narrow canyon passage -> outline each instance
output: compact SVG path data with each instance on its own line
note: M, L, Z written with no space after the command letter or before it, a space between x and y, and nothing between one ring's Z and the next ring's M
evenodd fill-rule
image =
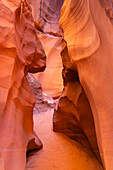
M43 148L39 151L35 152L32 156L29 156L27 161L26 170L103 170L103 169L96 159L94 155L80 144L59 133L53 132L52 127L53 129L52 121L53 117L54 107L53 109L49 109L45 112L40 113L40 115L35 109L34 113L34 117L35 131L38 136L41 140L43 144Z
M113 104L113 51L113 1L111 0L36 0L0 0L0 82L0 170L91 170L113 170Z

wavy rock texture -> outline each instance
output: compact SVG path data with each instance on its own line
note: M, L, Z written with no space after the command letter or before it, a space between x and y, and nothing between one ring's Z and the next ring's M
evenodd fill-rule
M48 95L54 98L55 98L61 95L61 94L63 87L62 73L62 62L60 53L62 50L62 37L52 36L48 34L39 34L39 38L44 48L44 50L46 54L47 58L47 67L45 71L43 73L35 74L35 78L42 84L43 91Z
M44 93L41 85L34 77L30 72L28 75L27 73L27 78L30 85L32 89L36 102L34 108L34 114L38 114L37 113L39 114L45 112L49 109L54 108L55 104L55 102L52 97L51 97Z
M57 35L61 36L62 35L62 31L59 26L59 22L60 12L61 7L63 3L63 0L39 0L41 1L33 0L29 0L32 8L33 10L33 14L35 23L38 27L40 24L40 26L45 33L54 34L52 35Z
M93 22L89 7L88 1L86 0L79 1L65 0L63 6L61 10L60 20L59 22L60 26L64 32L64 39L67 43L68 50L71 62L72 62L72 64L76 61L80 59L85 58L89 56L95 52L98 49L100 42L98 34L98 31L97 31Z
M63 0L47 0L49 1L43 0L38 1L34 0L35 1L31 0L30 3L30 4L32 8L35 25L37 29L38 35L43 46L47 57L47 67L44 73L41 73L35 76L36 79L41 82L43 89L44 92L50 96L55 98L59 96L60 96L61 93L63 88L63 83L61 75L62 69L62 62L61 58L60 53L62 50L62 37L63 33L59 26L59 24L60 10L63 3ZM53 78L54 76L54 80Z
M10 1L6 0L4 1L0 1L0 7L2 8L0 16L0 61L1 59L0 66L0 95L1 93L0 102L0 143L2 159L3 163L2 165L3 170L13 170L11 169L20 170L24 170L26 165L26 151L28 142L29 142L28 149L32 149L35 140L36 144L35 145L36 149L42 148L42 144L33 132L33 109L35 101L31 88L27 80L26 76L28 72L34 72L43 71L45 68L45 63L46 59L44 51L40 42L36 34L33 21L31 9L27 1L25 0L23 6L23 11L20 7L20 1ZM2 19L5 15L4 20Z
M94 121L92 113L89 102L83 89L79 81L78 77L77 72L70 69L64 69L63 74L64 79L64 83L65 87L57 105L55 109L53 120L53 130L57 132L63 133L67 136L76 141L80 143L85 147L92 151L100 163L102 164L98 147L97 142L95 128Z
M110 19L113 24L113 1L111 0L100 0L101 5L102 5L106 12L106 13Z
M104 167L107 170L113 170L113 151L112 147L113 139L113 120L112 116L113 112L113 107L112 103L113 97L113 77L112 79L113 71L113 45L112 47L113 41L113 27L105 11L98 0L92 1L94 0L88 1L84 0L80 1L65 0L61 12L60 25L64 32L64 36L65 44L67 44L67 50L64 50L62 55L65 67L73 69L78 71L79 76L81 85L82 85L91 107L95 125L97 139L99 150ZM59 117L58 112L55 117L59 120L60 116ZM100 2L105 2L104 0ZM86 109L86 106L83 107ZM61 105L58 109L60 109Z

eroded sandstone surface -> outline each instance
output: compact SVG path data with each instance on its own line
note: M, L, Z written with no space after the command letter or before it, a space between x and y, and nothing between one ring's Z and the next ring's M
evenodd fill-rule
M113 68L112 60L113 56L113 48L112 44L113 36L113 29L111 15L112 17L112 1L106 0L101 1L101 3L97 0L86 1L86 0L81 1L77 1L65 0L62 9L61 8L60 23L59 21L61 27L64 32L64 41L65 47L62 52L62 56L63 64L66 69L70 69L78 72L80 83L84 90L92 111L89 115L91 118L91 113L94 120L95 130L98 146L103 165L106 170L113 170L113 158L112 154L113 152L112 148L113 136L113 125L112 113L113 107L112 103L113 97L112 89L113 78L112 80ZM72 83L68 83L64 91L65 95L60 98L58 107L55 112L54 127L56 131L61 131L66 134L66 133L72 137L76 134L77 135L78 131L73 134L72 126L76 121L75 119L79 119L80 122L84 116L89 120L87 112L86 114L85 112L87 109L87 104L81 105L77 113L75 112L70 114L75 118L73 119L67 116L66 118L67 114L62 115L61 109L64 109L65 102L64 101L65 97L68 103L72 101L76 104L75 101L76 95L79 91L74 95L74 93L77 89ZM85 133L91 145L91 142L85 131L87 129L80 124L79 125ZM70 92L69 87L69 84L72 84L70 86L73 90ZM62 128L62 124L65 124L66 128L64 129ZM79 93L78 104L81 103L79 100L80 98L80 93ZM81 99L82 103L83 104L86 100ZM71 105L70 111L75 110L71 108L73 107ZM80 117L82 112L84 112L81 119ZM64 114L67 110L63 110ZM68 96L68 90L70 94ZM69 134L69 129L71 131ZM78 139L80 137L75 137ZM106 15L106 11L108 15Z
M44 48L44 50L46 54L47 58L46 63L47 66L45 71L41 73L36 74L34 75L37 80L42 84L43 91L50 96L54 98L56 98L60 96L63 88L62 71L62 61L60 53L61 53L62 49L62 37L55 36L48 34L44 34L40 33L42 34L38 34L40 40Z
M37 115L43 107L47 108L49 103L44 104L46 100L53 102L50 107L54 106L54 101L45 94L43 96L41 86L33 78L28 75L28 72L33 73L44 71L46 64L46 54L47 56L47 68L45 72L34 76L40 81L45 92L55 98L60 97L55 109L53 119L53 130L64 134L75 141L72 141L66 137L58 139L52 132L48 130L44 132L50 134L44 140L50 140L53 148L55 141L57 147L53 149L58 150L59 146L65 147L68 155L71 155L70 160L66 158L65 153L63 158L67 162L71 162L73 166L71 168L67 163L58 167L56 163L54 164L50 157L54 155L48 148L49 152L43 155L46 159L49 153L49 165L45 162L41 161L42 160L41 153L39 156L40 167L36 164L35 168L45 169L45 167L56 169L77 169L81 170L90 169L102 169L101 163L106 170L113 170L113 151L112 147L113 139L113 117L112 119L113 107L112 103L113 97L112 87L113 81L113 58L113 31L112 18L113 4L112 0L54 0L43 0L39 1L33 0L25 0L22 2L19 0L14 1L10 0L1 0L0 5L0 90L0 165L3 170L24 170L26 167L26 150L30 151L34 149L38 149L42 148L42 144L37 136L39 127L37 124L35 129L37 133L33 132L33 107L36 114ZM40 127L44 130L47 125L49 129L52 124L46 124L48 120L52 118L48 112L46 116L45 125ZM28 160L27 169L32 168L32 161L37 161L37 155ZM75 164L80 157L83 165ZM71 151L73 150L78 153L78 157ZM58 151L56 156L62 155ZM44 122L39 120L37 123ZM79 145L80 149L75 148ZM37 109L40 104L40 110ZM61 150L63 154L65 150ZM53 166L50 165L52 161ZM40 131L43 135L45 134Z
M37 37L32 15L32 12L27 0L20 4L21 1L7 1L9 0L4 1L0 0L0 6L1 10L0 15L0 63L0 113L0 144L1 152L3 163L3 170L24 170L26 166L26 152L28 143L29 141L30 147L27 148L32 149L32 144L35 143L35 147L37 147L37 149L42 148L42 144L40 140L35 135L33 131L33 109L35 102L34 96L26 77L28 72L36 72L43 71L46 66L46 56L40 41ZM3 20L3 15L5 17Z
M35 74L35 78L42 84L43 91L50 96L54 98L55 98L59 97L62 91L63 87L63 83L61 73L62 75L62 62L60 53L61 53L63 47L62 46L62 42L63 32L59 26L60 10L63 3L63 0L51 0L45 1L47 0L39 1L35 1L31 0L30 3L30 4L32 8L35 25L37 29L37 34L44 48L45 54L46 52L47 60L46 65L47 65L46 69L43 73Z

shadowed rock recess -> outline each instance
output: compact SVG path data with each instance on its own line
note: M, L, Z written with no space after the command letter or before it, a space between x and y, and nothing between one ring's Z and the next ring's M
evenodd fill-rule
M113 149L112 145L113 141L113 58L113 4L112 0L14 0L0 0L0 170L82 170L113 170Z

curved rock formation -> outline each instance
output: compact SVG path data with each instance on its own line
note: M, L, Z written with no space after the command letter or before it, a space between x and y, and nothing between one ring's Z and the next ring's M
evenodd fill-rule
M85 93L79 81L79 79L76 71L74 71L70 69L64 69L63 71L64 85L65 87L55 109L53 120L53 129L54 131L63 133L67 136L76 141L80 143L85 147L92 151L97 158L100 163L102 164L98 147L97 142L95 128L94 121L90 105L87 98Z
M33 13L35 24L39 29L39 24L40 26L45 33L49 33L49 34L61 36L62 35L62 31L60 27L59 28L59 24L60 10L64 0L46 0L48 1L44 0L38 0L40 1L34 0L29 0L32 8L33 9Z
M20 5L20 1L12 1L6 0L4 1L0 1L0 6L2 9L0 17L1 21L0 22L0 61L1 59L0 66L0 92L1 96L0 101L0 133L0 144L3 161L4 170L13 170L11 169L20 170L24 170L26 165L26 151L28 142L29 142L28 149L33 149L34 140L38 144L35 144L36 149L42 148L42 144L33 132L33 109L35 101L31 88L28 82L26 77L28 72L36 72L43 71L45 68L46 57L40 41L37 36L32 16L31 8L26 0ZM2 15L5 15L4 22L2 22Z
M66 41L71 62L74 64L74 62L83 58L85 58L89 56L95 52L98 48L100 44L100 42L98 32L94 25L90 10L88 1L86 0L79 1L65 0L61 10L60 20L59 22L60 26L64 32L64 40Z
M35 104L33 114L36 115L38 114L36 113L40 114L45 112L49 109L50 109L54 108L55 104L55 102L52 97L51 97L44 93L41 85L34 77L30 72L28 75L27 73L27 78L32 90L36 101Z
M63 63L66 69L71 69L77 71L79 75L80 82L84 90L90 104L94 120L96 134L99 150L104 167L107 170L112 170L113 166L113 151L112 147L113 139L113 120L112 116L113 112L113 104L112 106L113 95L112 91L113 87L112 83L113 83L112 77L113 73L113 48L112 44L113 38L113 27L105 11L98 0L92 1L94 0L88 1L84 0L80 1L65 0L61 12L60 25L64 32L65 47L62 53ZM58 108L59 112L55 111L55 116L56 120L54 122L54 127L56 131L59 131L58 127L59 128L66 133L73 127L66 129L61 129L61 124L66 124L66 128L68 128L69 125L72 126L74 122L72 118L66 117L67 113L62 116L59 109L63 108L62 101L62 96L59 101L59 105ZM74 115L74 119L81 116L85 118L89 119L87 114L83 115L79 114L83 106L82 107L81 105L77 115ZM70 94L73 96L73 103L78 91L74 96L74 91L77 91L75 86ZM85 127L79 124L80 128L84 128L81 130L85 131ZM92 144L88 134L88 140L92 146ZM72 98L68 98L68 102L71 102ZM70 105L70 111L74 110ZM84 109L86 109L86 105L84 105ZM73 130L69 135L72 135ZM59 121L61 119L64 121ZM67 92L65 95L67 96ZM73 113L70 114L73 115Z
M62 69L62 62L61 58L60 53L62 50L62 40L63 32L59 26L59 24L60 10L63 3L63 0L49 0L47 1L43 0L38 1L34 0L30 0L30 4L32 8L33 12L34 20L38 35L43 46L47 57L47 65L46 69L44 73L36 74L35 77L42 84L43 90L44 92L52 97L56 98L59 97L62 91L63 87L63 83L61 75Z
M111 0L100 0L100 2L103 8L105 9L106 13L110 19L113 24L113 1Z
M39 38L44 48L45 54L46 52L47 60L47 64L46 62L47 67L46 69L43 73L35 74L35 78L42 84L43 91L48 95L54 98L59 97L61 94L63 87L62 73L62 61L60 53L61 53L62 49L62 37L54 36L52 36L48 34L39 34Z
M113 97L113 91L112 93L113 83L113 48L112 44L113 38L112 13L112 1L110 0L83 0L66 0L63 2L63 0L47 0L40 1L26 0L20 5L20 0L0 0L0 7L1 11L0 18L0 95L0 150L3 163L2 165L2 169L9 170L24 170L26 165L26 147L28 150L38 149L42 148L42 144L33 131L33 109L35 102L33 94L27 79L28 72L34 73L45 70L45 54L39 39L37 37L29 3L32 7L33 11L33 15L38 34L44 46L44 48L48 56L47 64L51 66L58 64L55 73L51 68L44 77L49 80L48 83L44 82L44 84L48 84L48 86L54 86L48 90L52 91L52 96L55 97L61 93L62 82L60 88L51 83L53 79L53 75L58 80L57 85L62 80L58 78L61 73L61 66L60 53L61 51L62 60L64 69L62 73L64 81L64 90L55 109L54 118L54 131L60 132L79 142L93 152L101 164L101 158L103 165L106 170L113 170L113 151L112 147L113 135L113 117L112 119L113 107L112 103ZM40 81L44 81L42 75L39 75ZM56 87L58 94L53 93ZM60 17L60 30L58 23ZM50 80L48 77L51 71L51 75ZM63 32L65 33L62 41ZM60 15L60 9L63 4Z

